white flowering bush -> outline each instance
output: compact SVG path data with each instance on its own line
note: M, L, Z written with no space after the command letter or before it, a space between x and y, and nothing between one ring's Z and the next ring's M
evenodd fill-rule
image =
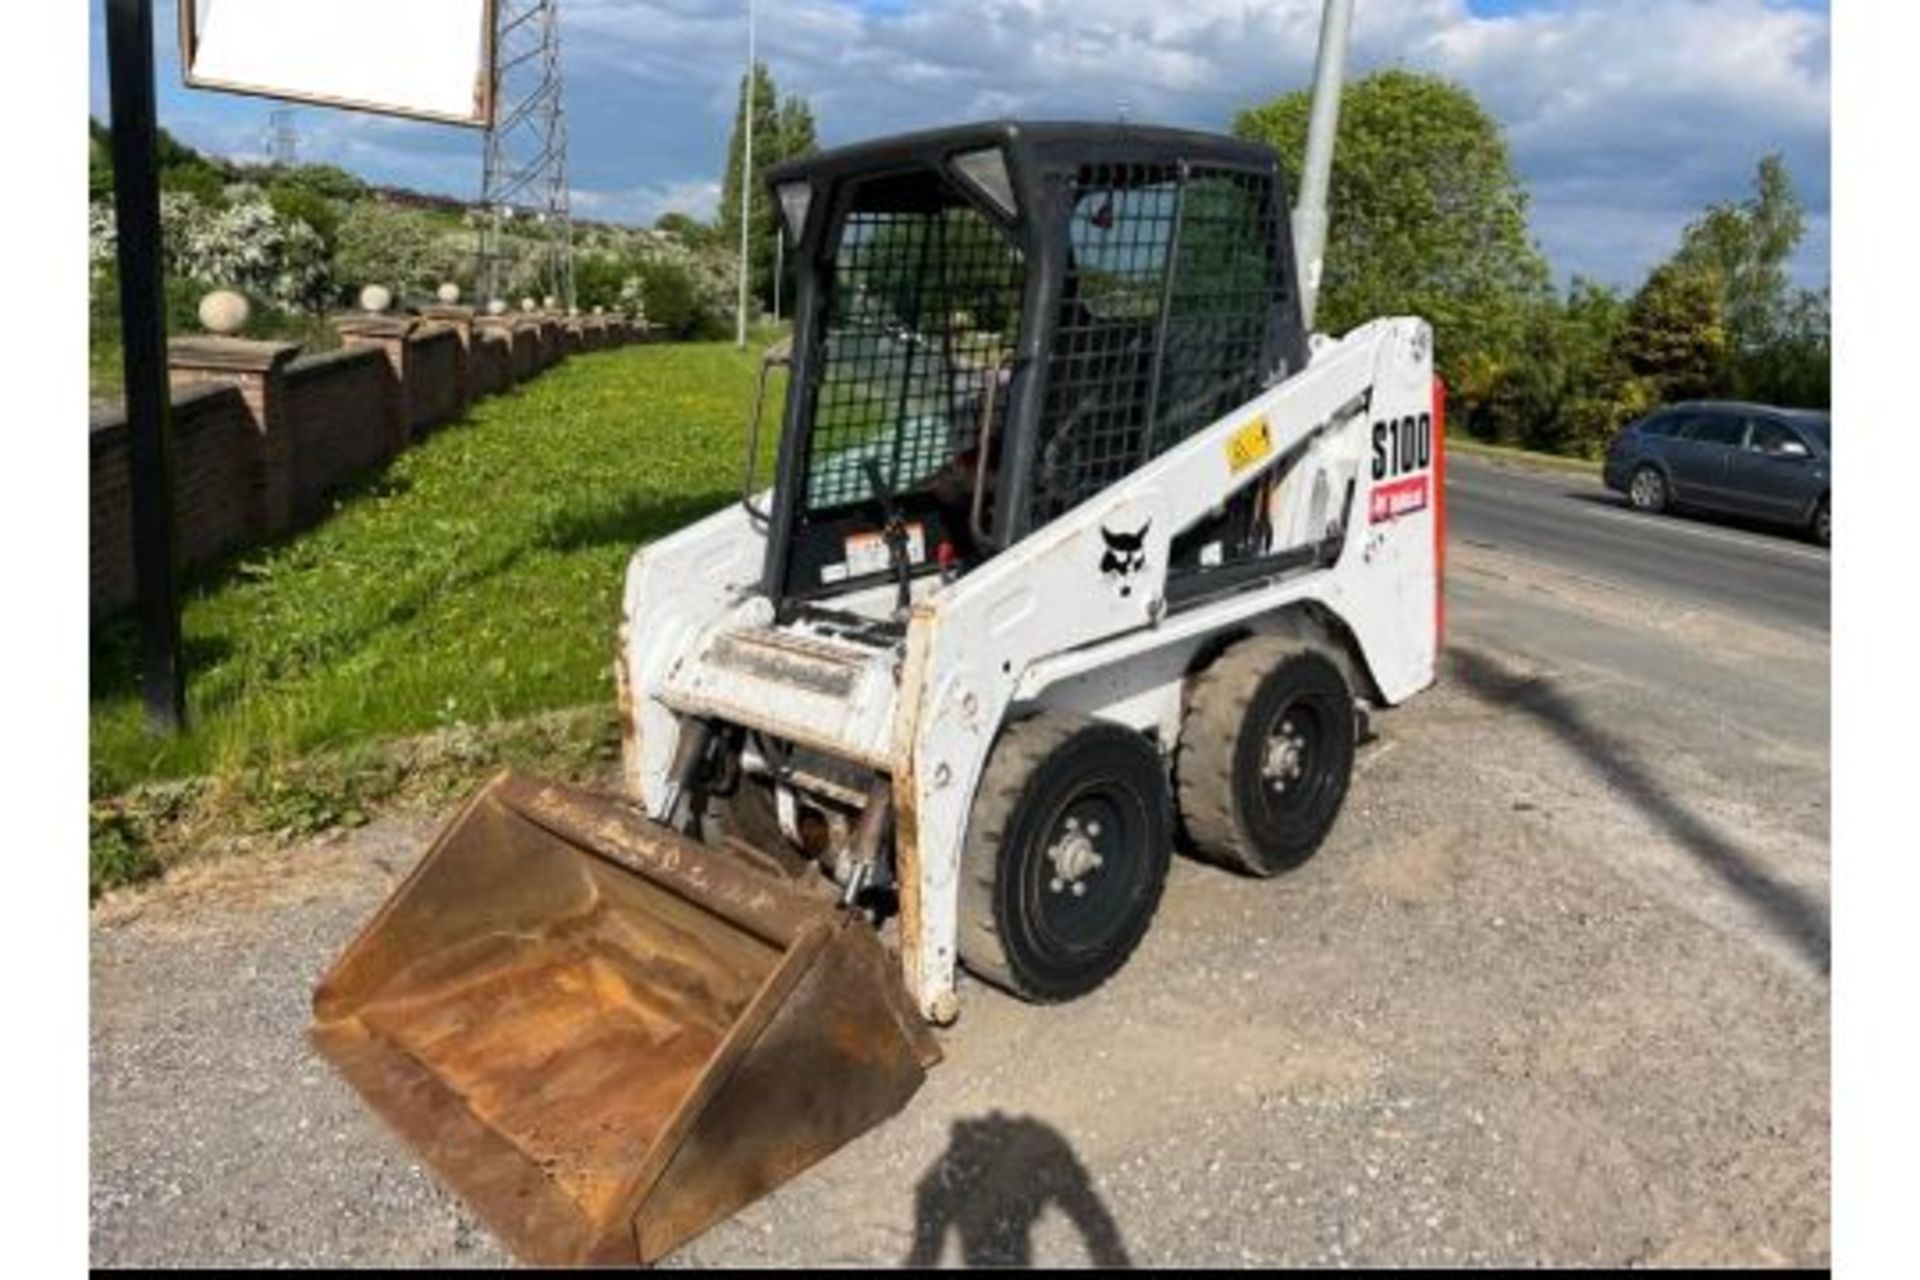
M110 202L98 201L89 205L89 249L88 260L90 278L114 270L117 245L114 214Z
M281 218L257 191L243 187L226 207L211 208L189 193L162 192L160 206L163 253L168 274L206 288L233 288L285 310L311 308L325 302L331 278L324 241L304 220ZM112 271L117 232L112 207L104 201L89 207L89 268L95 277Z
M350 294L371 283L385 286L401 299L430 296L442 281L453 280L465 286L469 283L473 236L463 230L442 230L435 221L416 212L367 199L346 207L339 228L334 274L341 287Z

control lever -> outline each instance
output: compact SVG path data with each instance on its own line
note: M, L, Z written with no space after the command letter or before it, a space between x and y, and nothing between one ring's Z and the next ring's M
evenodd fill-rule
M896 616L904 617L910 609L911 560L909 553L909 536L906 524L898 508L894 493L875 459L870 457L862 460L862 466L875 497L880 502L885 520L883 537L888 549L890 566L897 583Z

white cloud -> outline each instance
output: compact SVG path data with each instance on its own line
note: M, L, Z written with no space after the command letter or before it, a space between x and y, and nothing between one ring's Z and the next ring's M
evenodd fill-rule
M1558 268L1629 285L1671 248L1682 225L1708 201L1742 197L1760 154L1784 151L1812 217L1796 269L1809 282L1827 277L1829 18L1824 11L1772 0L1553 0L1499 16L1476 16L1465 0L1366 0L1356 6L1355 73L1396 65L1438 72L1467 84L1506 126L1517 167L1532 192L1533 229ZM1225 129L1237 110L1308 82L1321 0L933 0L877 6L870 0L762 0L758 49L783 89L809 97L826 145L912 128L992 116L1115 118ZM744 55L744 2L716 6L706 0L563 0L571 178L589 216L650 218L670 207L709 211L720 174ZM378 179L467 194L479 187L479 145L470 132L302 110L303 155L359 167ZM163 121L193 142L257 152L268 105L170 89L163 68Z
M1560 266L1628 283L1669 248L1685 221L1706 201L1740 196L1761 153L1784 150L1812 212L1823 216L1828 198L1828 15L1760 0L1576 0L1499 16L1476 16L1463 0L1371 0L1356 7L1355 71L1398 65L1445 74L1468 85L1506 125L1517 165L1534 192L1535 231ZM827 143L992 114L1113 118L1124 105L1131 118L1225 129L1237 109L1307 82L1315 46L1320 0L1180 0L936 0L902 9L870 10L851 0L803 0L762 9L759 50L783 88L810 97ZM567 58L580 86L625 81L633 98L667 89L682 137L718 155L732 111L745 35L741 11L676 0L569 0ZM1802 275L1825 277L1825 252L1802 255ZM683 172L701 159L699 150L669 143Z

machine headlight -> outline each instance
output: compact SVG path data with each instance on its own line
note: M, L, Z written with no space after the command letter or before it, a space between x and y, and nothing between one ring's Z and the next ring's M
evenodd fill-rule
M808 182L793 182L780 185L777 189L777 194L790 239L796 244L801 240L811 200L812 188Z
M1018 211L1004 154L998 147L957 154L951 161L954 170L965 182L1006 218L1013 219Z

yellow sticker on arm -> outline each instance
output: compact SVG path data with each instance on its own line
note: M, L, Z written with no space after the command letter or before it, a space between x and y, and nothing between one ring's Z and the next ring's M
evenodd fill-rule
M1266 458L1273 451L1267 418L1263 415L1257 417L1234 433L1227 443L1227 457L1231 472L1236 474Z

